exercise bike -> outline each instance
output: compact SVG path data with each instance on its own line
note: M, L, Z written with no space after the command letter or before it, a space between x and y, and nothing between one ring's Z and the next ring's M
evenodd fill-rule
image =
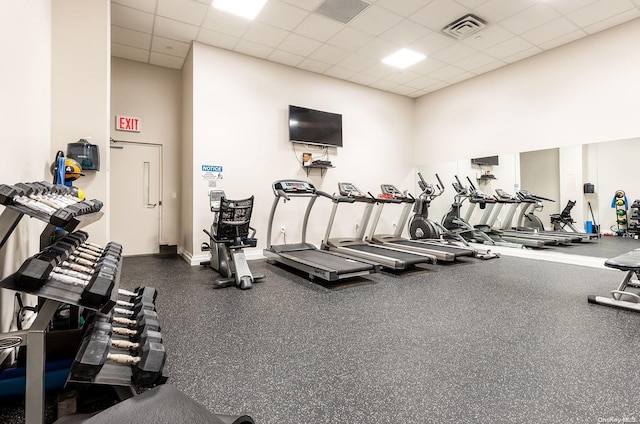
M256 230L250 226L250 222L254 199L252 195L249 199L235 200L228 200L223 190L213 190L209 193L210 209L214 213L214 217L210 232L203 228L203 232L209 236L210 242L201 244L201 251L211 251L211 259L200 264L209 266L224 277L214 282L215 287L222 288L234 285L243 290L251 289L254 282L259 282L265 279L264 275L251 275L243 249L247 247L256 247L257 243L255 236Z

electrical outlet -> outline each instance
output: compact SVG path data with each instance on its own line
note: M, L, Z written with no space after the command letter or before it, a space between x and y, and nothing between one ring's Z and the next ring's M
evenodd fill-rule
M285 234L285 226L281 226L280 232L283 234Z
M395 229L397 225L396 222L392 222L392 227Z
M358 230L360 226L359 227L359 223L355 223L355 230L357 231Z

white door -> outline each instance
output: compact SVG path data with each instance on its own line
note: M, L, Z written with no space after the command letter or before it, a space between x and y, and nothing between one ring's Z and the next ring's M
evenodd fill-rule
M111 147L110 188L111 239L123 245L123 255L129 255L154 254L159 252L162 201L161 196L161 146L148 144L118 143L116 147Z

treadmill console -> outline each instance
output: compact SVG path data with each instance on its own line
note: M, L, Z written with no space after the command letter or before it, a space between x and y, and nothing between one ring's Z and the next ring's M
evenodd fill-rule
M355 198L368 198L368 195L357 188L354 184L350 183L340 183L339 181L338 186L340 195L343 196Z
M273 190L277 193L278 189L282 191L289 194L314 194L316 191L315 187L310 183L305 181L295 180L281 180L273 183Z
M381 187L381 193L380 197L383 198L388 198L402 200L406 199L408 197L403 193L399 191L394 185L388 184L383 184L379 187Z
M218 212L220 209L221 199L226 196L225 195L224 191L220 190L211 190L209 193L210 208L211 212Z
M495 192L499 199L504 200L518 200L518 198L514 196L511 195L505 191L501 189L495 189Z

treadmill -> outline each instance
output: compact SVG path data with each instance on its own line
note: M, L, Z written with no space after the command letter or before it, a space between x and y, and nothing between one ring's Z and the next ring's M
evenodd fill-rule
M378 207L374 215L367 240L373 243L384 245L393 246L410 251L418 253L426 253L434 256L440 261L453 261L460 257L467 256L474 257L476 250L461 247L435 239L430 240L428 239L410 240L401 236L402 232L405 227L415 200L412 196L403 194L394 186L390 184L381 184L382 195L378 198ZM375 231L380 220L384 205L388 203L404 204L401 216L393 234L376 234ZM343 188L340 182L339 187L341 194L343 194Z
M492 224L497 218L498 214L505 203L511 203L503 199L488 195L477 189L469 177L467 175L467 179L472 189L472 197L470 200L471 205L467 213L467 219L469 219L476 203L483 203L485 207L484 212L479 222L476 227L488 232L493 232L500 235L501 239L508 242L520 244L526 247L532 247L539 248L550 245L557 245L563 243L570 243L569 239L565 238L546 236L529 232L523 233L506 229L495 229Z
M340 253L321 250L306 242L306 230L311 209L317 198L321 196L333 199L333 196L318 190L309 182L297 180L280 180L273 183L272 187L275 197L270 214L267 232L267 247L262 251L268 263L279 263L291 268L306 272L311 280L318 278L331 282L353 277L374 273L380 271L380 264ZM272 244L272 232L274 217L281 198L285 202L294 197L304 197L309 198L302 228L302 239L300 243L292 243L277 245Z
M542 201L556 202L554 200L533 194L526 190L519 190L516 194L523 204L518 219L518 230L532 231L537 228L539 233L550 234L558 234L570 238L572 242L588 241L593 237L589 234L585 233L572 233L564 231L554 231L546 230L542 221L533 213L537 210L542 210L543 206Z
M329 251L336 252L380 263L384 269L403 270L420 263L436 263L437 259L433 254L411 252L392 246L373 244L364 240L366 228L370 218L373 206L380 201L368 192L367 196L351 183L341 183L344 190L347 195L333 198L334 204L327 228L322 248ZM331 232L339 203L352 202L367 203L355 238L330 238Z

